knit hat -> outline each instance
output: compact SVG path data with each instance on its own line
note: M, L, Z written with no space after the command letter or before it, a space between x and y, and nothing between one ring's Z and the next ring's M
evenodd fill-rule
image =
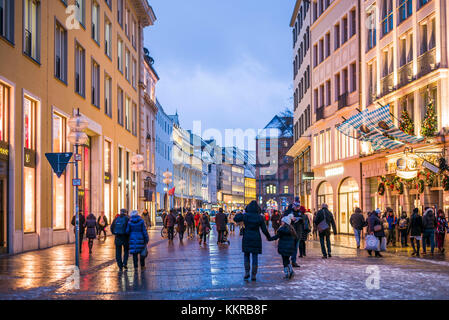
M289 225L291 224L291 219L290 215L284 217L280 220L283 222Z
M132 210L134 211L131 211L130 215L131 217L137 215L138 215L138 211L136 210Z

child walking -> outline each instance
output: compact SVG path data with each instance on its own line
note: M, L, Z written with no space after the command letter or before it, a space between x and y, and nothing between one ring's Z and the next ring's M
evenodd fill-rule
M294 274L293 268L290 260L291 256L295 254L296 250L295 244L295 240L297 237L296 233L294 229L291 225L291 221L295 219L291 213L290 215L286 216L281 219L281 226L277 231L275 236L271 240L273 241L279 239L278 246L278 252L282 258L284 268L285 278L288 279L292 278Z

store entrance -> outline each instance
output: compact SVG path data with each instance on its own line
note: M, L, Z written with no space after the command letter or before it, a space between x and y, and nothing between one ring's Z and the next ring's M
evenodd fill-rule
M353 214L356 207L359 207L359 190L357 182L353 178L349 178L344 181L340 187L339 194L339 214L338 218L339 228L339 232L347 234L351 233L349 220L351 215Z
M8 190L7 181L6 177L1 176L0 179L0 253L7 253L7 236L8 238L7 229L7 194Z

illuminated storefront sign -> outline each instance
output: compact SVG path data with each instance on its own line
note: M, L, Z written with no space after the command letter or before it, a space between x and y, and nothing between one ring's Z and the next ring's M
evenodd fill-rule
M325 176L326 178L329 177L341 175L344 173L344 167L342 166L340 167L336 167L328 169L325 170Z

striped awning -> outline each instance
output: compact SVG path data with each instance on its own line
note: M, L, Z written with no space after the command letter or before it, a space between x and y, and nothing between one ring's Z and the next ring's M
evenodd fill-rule
M391 117L389 104L381 108L371 111L366 109L347 120L337 127L339 131L346 135L359 140L371 142L372 146L374 150L399 148L405 144L410 144L417 143L423 140L423 138L419 138L405 133L395 126Z

